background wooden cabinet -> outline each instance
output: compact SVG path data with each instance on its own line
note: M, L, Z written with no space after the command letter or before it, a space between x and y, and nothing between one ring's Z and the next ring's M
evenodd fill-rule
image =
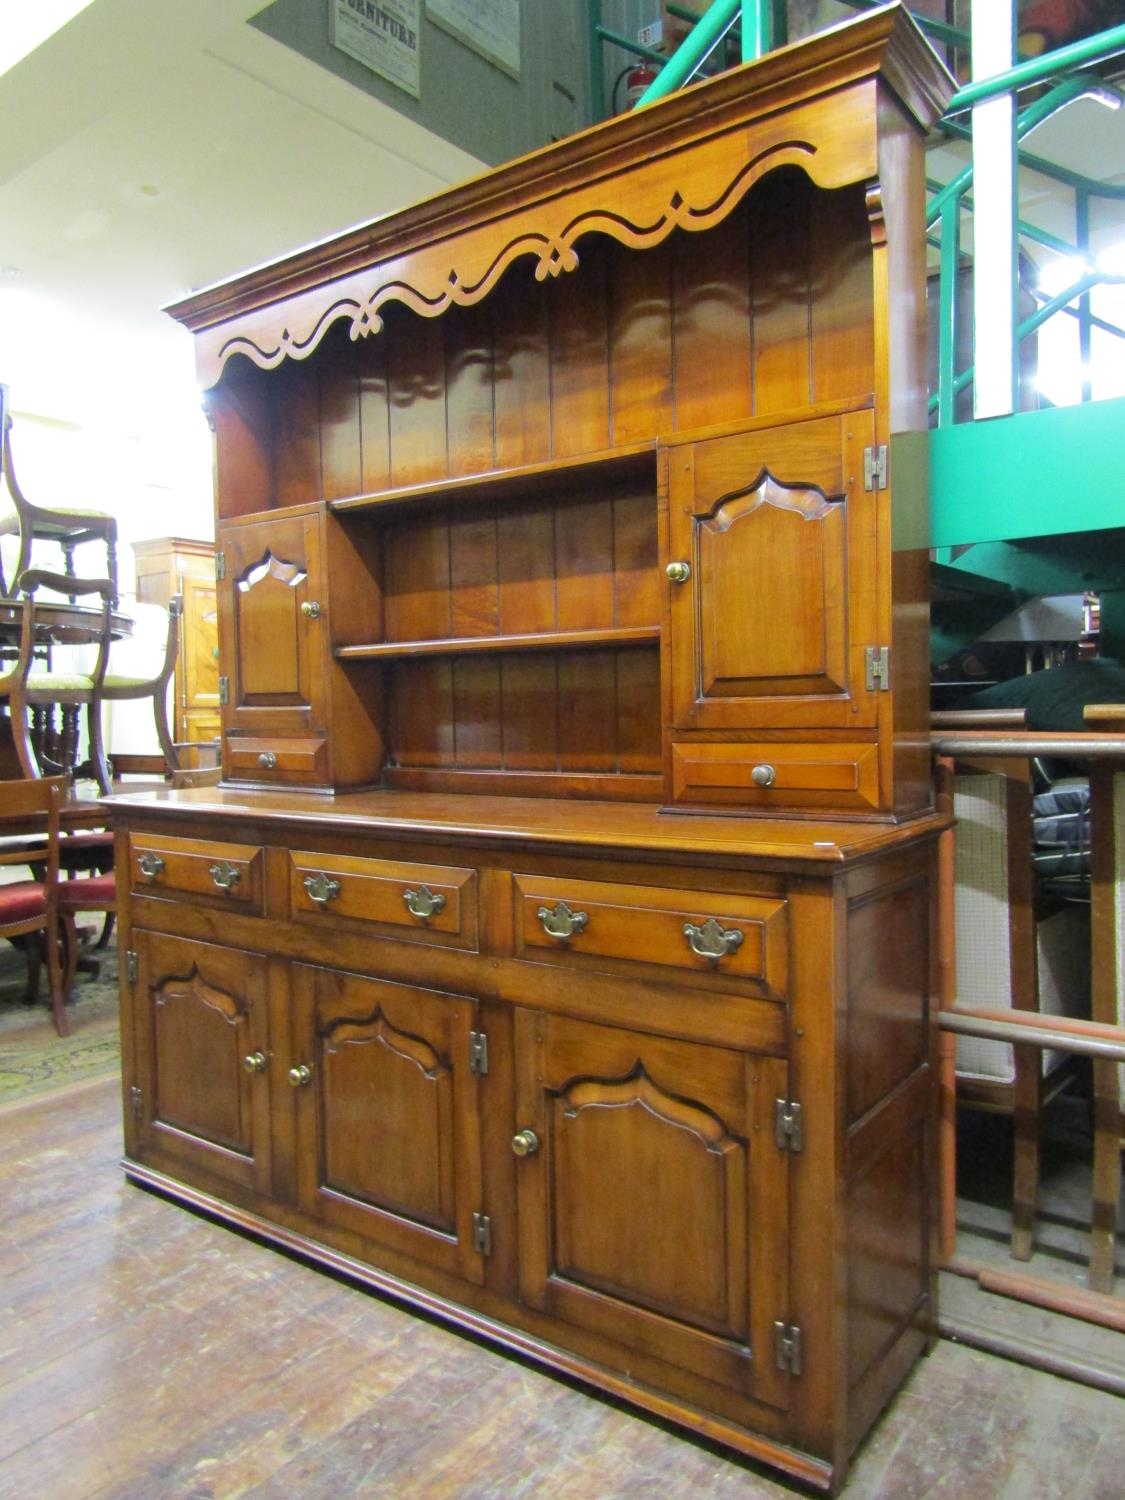
M179 743L218 740L221 730L219 707L219 655L214 547L211 543L179 538L165 538L134 543L138 602L166 606L173 595L181 594L183 602L174 685L173 739Z

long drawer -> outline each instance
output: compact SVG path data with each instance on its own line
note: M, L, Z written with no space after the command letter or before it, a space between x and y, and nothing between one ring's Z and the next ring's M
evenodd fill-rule
M612 959L752 981L769 997L784 997L788 986L788 919L785 901L776 898L520 875L514 877L516 953L536 960L555 956L570 963Z
M295 921L308 924L339 924L352 930L384 930L387 934L406 941L428 942L476 951L478 938L477 874L471 869L294 850L289 855L290 908Z

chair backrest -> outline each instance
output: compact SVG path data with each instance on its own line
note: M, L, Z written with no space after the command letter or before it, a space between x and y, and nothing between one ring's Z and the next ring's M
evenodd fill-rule
M59 866L59 835L61 807L68 793L69 779L66 775L39 779L0 780L0 832L46 834L45 879L49 901L53 901ZM0 865L27 864L27 851L17 848L6 851L0 850Z
M19 682L25 685L30 674L37 645L44 640L52 641L50 626L44 623L44 616L49 615L50 603L37 600L39 589L45 589L76 598L96 595L100 600L99 616L90 618L88 634L84 637L97 644L97 657L93 668L88 674L95 688L99 688L107 668L112 628L112 616L115 587L109 578L83 579L38 569L28 569L18 577L16 587L25 600L21 634L21 644L17 672Z

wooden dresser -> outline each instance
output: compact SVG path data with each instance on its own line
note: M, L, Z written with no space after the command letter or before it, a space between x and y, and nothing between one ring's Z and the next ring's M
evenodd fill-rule
M419 206L196 296L172 310L194 332L215 435L224 783L116 798L122 938L127 1174L824 1488L839 1485L852 1451L934 1332L934 817L928 771L923 137L953 86L906 15L893 6L542 151Z

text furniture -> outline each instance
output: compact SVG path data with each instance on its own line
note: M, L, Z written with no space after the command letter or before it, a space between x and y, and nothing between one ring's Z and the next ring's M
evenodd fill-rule
M927 712L923 139L952 85L909 18L894 6L551 147L419 206L191 298L172 310L193 331L215 439L223 783L125 796L117 804L128 1174L824 1487L840 1483L851 1452L933 1333L934 841Z

